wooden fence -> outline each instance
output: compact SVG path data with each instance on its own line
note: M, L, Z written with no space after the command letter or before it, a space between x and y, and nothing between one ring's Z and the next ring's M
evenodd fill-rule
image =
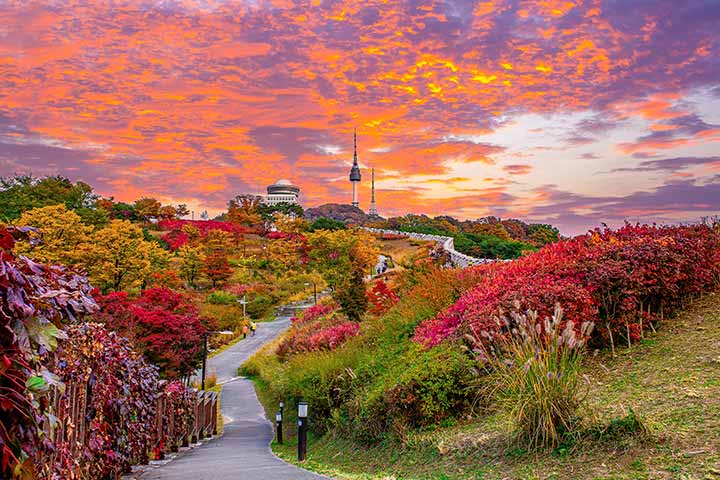
M218 393L193 389L189 390L192 421L177 417L176 409L170 408L169 398L164 392L165 381L160 381L156 402L156 416L153 427L151 443L148 450L138 458L131 459L132 464L147 464L150 459L161 460L169 452L177 452L180 447L186 447L203 439L217 435L219 400ZM89 412L88 401L90 393L87 383L67 383L63 394L54 389L48 395L48 410L57 420L52 427L46 422L45 432L48 438L55 443L68 445L73 458L81 458L89 439L87 433L87 419L92 417ZM40 459L43 464L55 464L57 454L51 453L48 457ZM118 472L113 478L119 478L123 472Z

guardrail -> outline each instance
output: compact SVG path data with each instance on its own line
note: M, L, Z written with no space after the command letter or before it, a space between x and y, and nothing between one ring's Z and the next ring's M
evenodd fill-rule
M364 227L365 230L375 233L380 234L403 235L415 239L429 241L433 241L439 244L450 256L450 262L454 267L465 268L471 266L495 262L495 259L483 259L470 256L457 251L454 247L454 239L451 237L436 235L385 229L381 229Z

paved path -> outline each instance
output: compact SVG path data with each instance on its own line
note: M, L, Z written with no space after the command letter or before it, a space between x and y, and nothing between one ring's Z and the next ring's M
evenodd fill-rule
M286 463L273 455L269 446L274 437L273 426L266 418L262 407L258 401L251 381L243 378L235 379L238 367L265 343L273 339L290 325L289 317L279 317L274 322L258 323L256 335L240 341L208 361L208 372L217 372L218 382L230 381L223 386L221 394L221 405L224 423L223 435L201 447L189 451L161 467L147 471L141 478L145 480L169 480L186 479L191 480L231 479L254 480L314 480L327 478L301 469Z

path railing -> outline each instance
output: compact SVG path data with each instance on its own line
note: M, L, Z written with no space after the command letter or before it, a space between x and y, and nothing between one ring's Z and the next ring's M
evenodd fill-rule
M455 267L464 268L475 265L495 262L495 259L483 259L470 256L457 251L454 247L454 239L451 237L436 235L385 229L381 229L364 227L364 229L373 233L381 234L400 235L406 236L410 238L427 241L433 241L439 244L450 256L450 263Z
M152 426L152 438L147 451L142 453L139 458L130 459L132 464L147 464L151 456L156 460L162 460L168 452L177 452L180 447L186 447L203 439L217 435L218 423L219 395L215 392L191 389L188 391L190 406L190 415L181 416L164 390L164 381L160 381L156 402L156 411L155 420ZM90 400L90 389L87 383L70 382L66 384L64 393L55 388L48 393L48 410L57 420L53 426L45 421L45 434L53 443L67 445L73 457L82 458L90 440L88 435L89 423L93 417L92 406ZM45 459L40 460L43 465L55 461L58 454L53 452ZM114 479L120 478L124 472L116 472Z

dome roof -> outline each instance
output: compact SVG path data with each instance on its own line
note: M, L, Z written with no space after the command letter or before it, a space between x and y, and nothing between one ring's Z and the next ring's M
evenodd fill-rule
M284 186L293 185L291 184L293 183L286 179L280 179L275 182L275 185L286 185Z

